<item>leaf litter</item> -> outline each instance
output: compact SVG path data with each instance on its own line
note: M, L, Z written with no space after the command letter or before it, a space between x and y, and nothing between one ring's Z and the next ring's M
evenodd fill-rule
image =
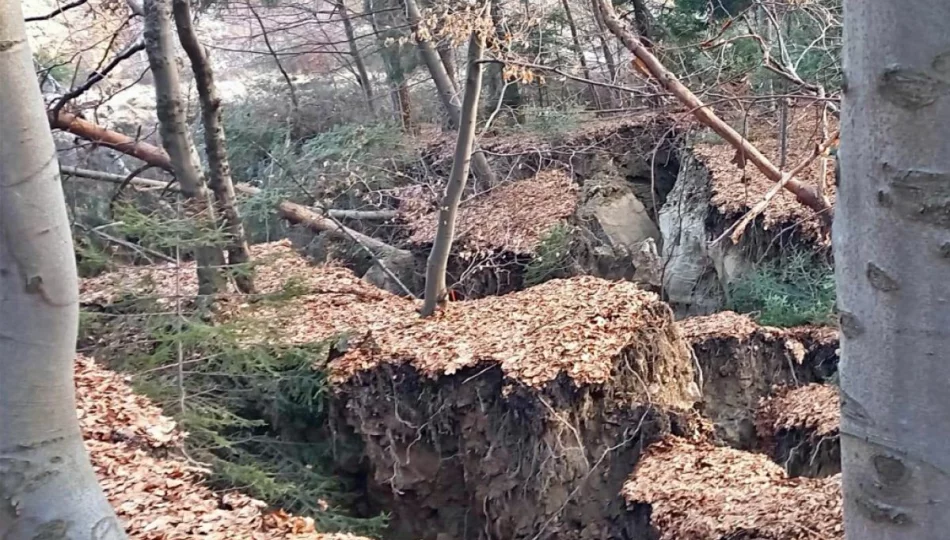
M573 214L577 206L577 187L566 172L555 170L541 171L532 178L507 182L483 192L460 205L456 227L456 247L461 251L483 252L499 249L518 254L533 254L544 235L560 222ZM438 208L420 212L417 207L401 214L411 232L409 242L419 245L431 245L435 239L438 222Z
M652 507L652 522L660 533L660 540L707 540L727 538L754 538L762 540L843 539L840 475L820 479L788 477L780 466L771 461L767 456L714 445L707 441L670 437L649 447L637 465L636 471L623 488L623 495L630 504L645 503Z
M144 540L217 539L273 540L280 539L311 540L367 540L350 534L320 534L315 530L312 518L293 516L281 510L269 512L266 503L236 492L215 492L206 485L207 471L178 455L177 450L185 434L149 400L133 392L126 378L99 366L91 358L79 356L74 363L77 394L77 411L84 440L100 482L108 498L131 538Z
M824 437L838 434L840 426L840 402L837 386L821 384L810 384L799 387L782 387L775 390L773 395L763 400L756 414L756 431L762 437L771 437L782 431L802 430L814 437Z

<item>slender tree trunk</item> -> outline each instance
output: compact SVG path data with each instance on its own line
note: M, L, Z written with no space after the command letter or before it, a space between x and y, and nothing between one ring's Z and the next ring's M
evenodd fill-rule
M437 49L440 59L457 93L458 92L457 71L457 67L455 59L455 51L451 44L444 40L440 40Z
M380 29L380 25L377 19L376 10L373 0L364 0L364 11L368 16L372 30L378 45L385 69L395 116L400 120L404 133L410 133L414 131L412 123L412 104L408 86L400 57L395 49L398 45L387 44Z
M570 5L570 0L561 0L572 39L572 48L581 67L582 73L585 79L592 80L590 70L578 34L577 28ZM596 86L592 84L589 86L592 98L597 108L601 108L600 97Z
M496 88L491 97L495 99L488 110L495 110L506 106L512 113L518 124L524 124L523 100L520 86L517 81L505 81L503 63L493 63L489 69L489 73L493 80L492 86ZM499 42L503 41L507 30L503 11L500 3L496 2L492 7L492 19L495 30L494 39Z
M44 117L44 107L18 0L0 0L0 199L0 538L15 540L44 538L117 540L127 538L99 486L84 446L76 414L73 366L78 325L78 285L71 233L58 171L55 147Z
M606 32L604 20L604 11L600 0L591 0L592 10L593 17L597 28L597 36L601 44L602 51L610 79L610 83L616 83L617 69L613 54L606 36Z
M156 92L156 106L161 138L173 166L175 175L182 188L182 192L189 200L190 211L196 219L215 223L215 215L212 195L206 186L198 156L189 132L182 102L179 75L177 70L171 33L172 17L172 0L147 0L144 5L146 13L144 35ZM224 262L221 250L213 246L201 246L195 249L200 295L212 295L222 288L219 270Z
M423 317L431 316L445 299L446 291L446 271L454 237L458 208L467 179L473 151L477 119L478 104L481 92L483 67L481 61L486 37L478 32L473 32L470 40L468 65L461 119L452 169L440 207L438 230L427 264L424 304L421 311ZM490 9L490 0L487 4L485 9Z
M458 99L444 66L441 62L431 40L425 39L418 33L422 27L422 15L415 0L405 0L409 20L415 34L420 55L429 70L452 126L457 129L461 126L462 114ZM496 185L496 178L484 154L480 151L475 151L471 157L471 166L479 180L489 186ZM479 80L481 80L481 68L479 68ZM465 92L468 92L468 79ZM473 124L478 122L475 117Z
M846 539L853 540L943 540L950 530L950 393L947 386L950 379L950 293L950 155L947 144L950 134L950 102L945 81L950 77L950 37L945 26L950 18L950 4L944 0L893 2L882 0L845 0L844 70L847 75L842 114L841 176L834 229L834 246L842 338L841 385L841 435Z
M421 12L415 0L405 0L408 17L415 37L420 57L426 65L429 72L437 89L437 93L448 115L451 128L458 129L460 118L460 106L456 89L452 82L450 77L442 63L432 39L423 34L428 34L428 30L424 28Z
M208 183L214 194L226 230L230 237L227 249L229 265L233 267L244 266L234 270L233 277L237 288L244 293L254 293L253 279L249 265L251 259L246 234L237 205L227 152L226 137L221 118L221 102L214 80L212 68L206 51L199 41L193 24L189 0L174 0L174 16L180 41L190 60L199 97L204 127L205 149L209 166Z
M637 30L640 35L648 40L652 41L656 39L655 32L655 22L652 14L646 4L645 0L632 0L634 14L634 18Z
M352 23L345 2L340 0L337 7L340 12L345 34L353 61L360 80L360 84L366 98L367 104L373 117L377 117L372 81L369 77L364 60L359 48Z
M415 132L412 119L412 101L408 83L404 78L396 89L397 94L400 116L403 127L406 132Z

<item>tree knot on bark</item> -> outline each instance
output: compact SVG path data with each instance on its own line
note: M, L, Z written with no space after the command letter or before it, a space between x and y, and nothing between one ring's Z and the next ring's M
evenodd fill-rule
M35 294L42 293L43 284L43 280L42 276L35 275L27 278L26 285L25 289L28 294Z
M19 39L17 40L0 40L0 52L4 52L11 49L16 46L25 42L23 41L25 40Z

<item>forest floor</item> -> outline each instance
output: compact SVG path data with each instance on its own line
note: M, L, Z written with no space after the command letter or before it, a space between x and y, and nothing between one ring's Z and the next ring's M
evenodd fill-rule
M237 295L221 300L213 317L256 332L243 337L248 342L306 343L349 332L354 338L329 365L329 380L349 394L344 408L374 401L386 409L393 398L400 399L398 365L422 376L411 388L456 388L497 366L508 390L519 387L510 404L537 397L548 408L552 393L565 375L579 387L617 388L617 351L668 344L659 379L650 382L648 406L672 411L682 399L684 354L675 348L690 346L704 373L698 378L706 401L719 400L718 406L736 408L730 386L716 386L735 382L746 388L768 383L746 408L754 420L754 450L730 448L705 428L685 434L662 431L631 468L621 464L622 499L629 510L647 504L652 510L651 526L660 539L711 540L749 533L768 540L841 538L840 477L832 466L816 473L790 473L789 462L804 470L821 469L812 463L824 457L823 446L837 445L837 392L833 386L795 377L782 381L766 372L811 363L807 334L835 340L830 329L781 330L758 326L747 317L726 313L671 324L664 304L631 284L587 278L553 281L509 295L449 304L437 318L422 321L415 312L416 303L370 286L342 267L312 266L284 241L253 246L262 298L256 302ZM296 517L233 490L222 492L208 486L209 471L182 452L184 434L157 406L132 391L129 377L99 367L91 358L80 356L76 364L79 413L88 448L107 494L134 538L264 538L357 539L352 535L319 535L311 518ZM196 293L193 264L125 267L82 282L82 302L87 305L116 305L132 296L153 300L167 308ZM580 411L551 400L552 426ZM383 373L394 393L375 396L374 373ZM442 404L453 423L465 417L463 406ZM488 408L509 399L479 393ZM745 361L753 363L752 382L740 367ZM670 327L658 338L642 331ZM401 423L413 412L399 406ZM176 415L175 404L164 403L167 413ZM663 391L674 396L664 402ZM617 500L618 489L607 495Z
M131 538L153 540L168 540L202 538L263 540L282 539L311 540L361 540L358 536L347 534L320 534L315 530L313 519L293 516L281 510L268 511L268 504L235 491L219 492L206 485L207 470L200 464L191 461L181 454L180 443L185 436L171 419L147 399L132 392L128 378L103 368L90 358L79 355L75 363L78 414L84 439L102 486Z

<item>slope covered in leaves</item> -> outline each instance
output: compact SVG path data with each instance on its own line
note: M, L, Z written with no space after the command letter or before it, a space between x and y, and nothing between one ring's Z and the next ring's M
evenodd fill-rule
M463 202L460 206L456 229L456 250L477 252L503 250L518 254L530 254L534 252L544 234L561 221L574 213L577 203L575 186L567 174L560 171L543 171L532 178L505 183ZM438 209L428 212L411 212L402 214L411 232L410 241L415 244L428 245L435 241L438 221Z
M205 470L176 455L176 450L184 434L177 430L174 421L162 415L160 410L146 399L133 393L126 380L117 374L99 367L92 359L80 356L75 362L78 414L84 439L101 484L131 538L147 540L204 539L237 539L362 540L356 536L345 534L319 534L314 529L312 519L291 516L282 511L268 512L266 504L236 492L216 493L205 484Z
M634 474L624 487L623 495L630 504L645 503L652 507L652 521L660 533L660 540L715 540L729 538L755 538L760 540L843 539L840 476L822 479L788 478L782 469L765 456L714 445L705 441L695 442L673 436L650 447L638 464Z

